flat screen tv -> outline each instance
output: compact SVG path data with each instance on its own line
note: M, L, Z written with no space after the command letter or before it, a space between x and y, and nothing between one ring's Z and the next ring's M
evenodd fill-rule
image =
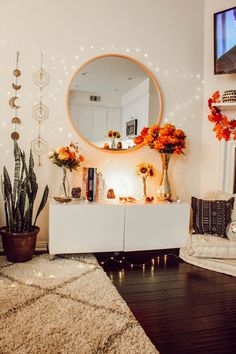
M236 7L231 8L214 14L214 74L227 74L236 73Z

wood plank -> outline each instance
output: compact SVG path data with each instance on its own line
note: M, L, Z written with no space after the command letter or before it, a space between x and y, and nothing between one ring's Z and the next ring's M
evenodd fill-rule
M127 264L118 266L110 261L105 264L104 268L115 286L130 308L156 347L163 354L181 353L186 354L207 354L211 352L215 354L233 354L236 350L236 282L234 277L196 267L186 263L176 261L176 255L171 262L169 255L167 263L159 262L159 267L156 263L154 267L145 267L145 271L142 267L131 269ZM145 256L140 258L141 263Z

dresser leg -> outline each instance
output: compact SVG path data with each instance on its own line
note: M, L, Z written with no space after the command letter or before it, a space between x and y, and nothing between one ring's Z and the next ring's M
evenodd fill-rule
M56 257L56 255L50 254L49 255L49 261L53 261Z

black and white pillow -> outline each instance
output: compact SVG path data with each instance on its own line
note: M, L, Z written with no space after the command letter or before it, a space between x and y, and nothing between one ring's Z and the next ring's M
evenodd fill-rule
M226 229L227 225L231 222L231 214L233 209L234 203L235 198L233 197L226 201L222 200L215 200L215 201L199 199L192 196L191 204L193 212L193 224L194 234L214 234L223 237L227 238Z

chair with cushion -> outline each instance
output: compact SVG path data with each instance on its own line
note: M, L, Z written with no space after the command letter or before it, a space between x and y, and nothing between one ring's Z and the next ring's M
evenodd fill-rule
M215 200L205 200L192 197L192 216L193 232L191 232L187 245L180 249L180 258L189 263L211 270L217 271L231 275L236 276L236 239L234 238L228 239L226 231L227 227L232 221L236 221L236 208L235 195L219 192L215 194Z

